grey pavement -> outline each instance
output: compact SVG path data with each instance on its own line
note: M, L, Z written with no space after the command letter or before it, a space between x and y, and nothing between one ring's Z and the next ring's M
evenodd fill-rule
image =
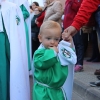
M83 64L84 70L85 71L75 73L74 79L74 83L73 90L72 100L100 100L100 87L91 87L89 84L89 82L95 82L99 80L96 78L96 75L94 75L94 71L97 69L100 69L100 63L96 63L86 62L84 59L84 66ZM30 83L31 95L32 93L32 87L33 81L31 76L30 79Z
M73 93L72 100L84 100L82 98L77 92L73 91Z
M100 63L96 63L86 62L84 59L84 63L83 68L84 66L84 71L83 72L79 72L75 73L74 80L73 96L72 100L96 100L100 100L100 87L92 87L88 84L91 82L94 82L99 81L96 76L95 74L94 76L94 73L96 69L100 69ZM81 97L81 99L77 99L77 97ZM76 95L76 99L75 98Z

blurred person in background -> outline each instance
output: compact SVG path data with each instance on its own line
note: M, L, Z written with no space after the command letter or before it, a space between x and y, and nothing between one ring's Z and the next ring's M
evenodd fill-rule
M89 57L91 58L86 61L88 62L100 62L100 55L98 45L97 32L95 27L93 27L93 31L90 33L90 37L92 44L92 48L93 48L91 57Z
M32 48L32 57L35 51L38 47L40 43L39 42L38 38L39 30L40 29L37 25L36 23L36 19L40 14L42 12L42 8L40 7L36 7L34 10L34 15L31 21L31 32L32 38L31 36Z
M39 3L35 1L35 3L34 1L31 5L32 9L32 13L30 15L32 21L33 15L34 17L34 12L35 8L39 6Z
M43 10L37 18L36 21L37 26L40 28L43 22L45 15L46 10L49 4L50 4L50 0L43 0L44 7Z
M100 57L98 45L97 34L96 26L95 13L93 13L89 19L88 23L84 26L81 28L83 33L84 46L85 50L84 49L85 53L88 46L88 41L91 41L92 43L92 47L93 49L91 58L86 61L91 62L99 62Z
M100 4L100 0L83 0L83 1L79 10L77 13L77 14L74 19L73 23L67 28L64 30L63 35L63 39L68 40L68 39L70 36L70 35L74 36L80 28L86 24L89 20L89 19L94 12L97 11L98 7ZM99 51L100 53L100 40L98 37L98 41ZM97 69L96 71L98 71Z
M33 2L31 6L32 6L32 7L33 12L38 5L39 7L39 3L35 1L36 2Z
M47 8L45 15L44 22L48 20L52 20L59 23L61 26L61 19L63 12L63 8L61 2L58 0L50 0L50 3Z
M34 12L33 11L31 4L30 7L30 14Z
M98 8L99 3L100 5L100 1L98 0L83 0L83 1L79 10L77 13L77 14L74 19L72 24L67 28L65 29L63 35L63 39L68 39L70 35L74 36L80 28L86 24L87 24L87 21L88 23L90 16L91 18L92 13L94 13Z
M63 23L64 29L65 29L71 25L74 19L75 15L76 15L79 8L83 0L66 0L64 14L64 18ZM84 51L83 37L83 33L80 31L82 30L78 31L78 32L73 38L74 43L76 51L77 58L77 62L75 68L75 72L82 71L83 69L83 65Z
M78 10L81 4L82 0L66 0L65 5L64 14L63 25L64 29L65 29L70 26L73 21L74 18L77 13ZM68 68L69 74L67 79L63 87L65 90L67 97L68 100L71 100L72 96L73 87L74 75L75 65L73 66L69 66ZM81 35L80 30L77 35L77 36L74 37L73 49L75 50L77 47L77 51L79 54L78 55L82 57L80 58L79 59L83 65L83 55L81 55L83 52L83 46L82 33ZM74 47L74 42L76 45L76 47ZM64 32L62 35L63 40L64 39L63 36ZM66 89L70 87L70 90ZM78 50L79 48L79 52Z

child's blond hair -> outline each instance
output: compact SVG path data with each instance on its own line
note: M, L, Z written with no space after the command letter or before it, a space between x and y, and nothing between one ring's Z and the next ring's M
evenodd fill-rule
M60 24L54 21L48 20L50 21L47 21L43 22L43 23L40 28L40 34L46 29L50 29L59 28L61 32L62 30Z

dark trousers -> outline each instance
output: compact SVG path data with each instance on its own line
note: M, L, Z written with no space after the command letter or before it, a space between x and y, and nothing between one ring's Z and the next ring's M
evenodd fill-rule
M98 43L99 53L100 51L100 27L97 25L96 29L97 33L97 37Z
M100 7L99 5L98 9L95 14L95 19L97 23L96 27L97 33L98 43L99 51L100 53Z
M75 64L83 65L84 54L84 50L83 37L83 33L81 32L80 34L80 31L76 34L75 35L73 38L74 43L76 51L77 59L77 63Z
M92 58L100 58L100 56L98 47L97 34L95 29L91 34L90 37L93 44L93 51Z
M33 40L32 38L32 58L34 54L34 53L38 48L40 44L38 38L37 40Z
M90 35L88 34L90 33L83 33L83 37L84 49L84 55L86 53L88 46L88 39Z

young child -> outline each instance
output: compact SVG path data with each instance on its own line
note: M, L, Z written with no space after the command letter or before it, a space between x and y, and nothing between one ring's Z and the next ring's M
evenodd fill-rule
M63 40L59 42L61 35L61 31L62 31L61 27L57 22L51 21L47 21L43 23L40 29L40 32L38 37L41 44L39 48L35 51L34 56L34 61L33 59L34 65L34 77L35 83L34 81L33 96L33 100L67 100L67 96L66 98L65 93L62 87L67 78L68 74L68 65L77 63L76 62L76 55L72 48L71 49L72 37L70 37L69 42L67 42Z

